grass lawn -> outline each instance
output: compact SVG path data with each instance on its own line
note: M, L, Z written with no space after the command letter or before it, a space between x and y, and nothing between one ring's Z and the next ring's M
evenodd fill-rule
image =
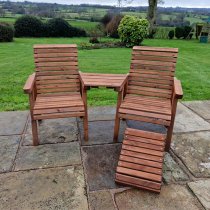
M26 38L20 38L11 43L0 43L0 50L0 111L17 110L23 110L28 108L28 100L27 95L23 94L22 88L29 74L33 72L34 65L33 62L33 52L32 45L38 43L74 43L78 44L82 42L87 42L89 38L38 38L34 39ZM184 92L184 100L199 100L210 99L210 58L210 44L201 44L196 40L189 41L177 40L155 40L145 40L143 44L150 46L173 47L178 47L180 52L177 67L177 77L182 81ZM115 73L127 73L129 70L131 49L123 48L113 48L111 49L81 50L79 52L79 66L81 71L88 72ZM88 92L88 103L91 105L110 105L116 103L116 94L113 90L101 89L94 89Z

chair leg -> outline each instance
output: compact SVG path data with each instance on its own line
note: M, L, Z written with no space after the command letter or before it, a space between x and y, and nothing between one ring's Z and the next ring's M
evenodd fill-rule
M87 114L86 117L85 115L83 119L84 131L84 137L85 141L88 141L88 119Z
M115 119L114 135L113 141L116 142L118 142L119 129L120 125L120 117L119 119L118 114Z
M37 124L36 120L31 120L32 130L33 144L35 146L39 145L38 134Z
M166 143L165 150L167 152L169 152L172 138L173 132L173 127L171 124L169 128L168 126L167 133Z

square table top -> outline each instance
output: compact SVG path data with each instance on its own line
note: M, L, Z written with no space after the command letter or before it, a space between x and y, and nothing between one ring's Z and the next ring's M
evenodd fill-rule
M92 73L84 73L80 72L80 76L83 84L85 88L95 87L93 88L101 87L114 88L116 91L120 91L124 85L128 76L128 74L110 74Z

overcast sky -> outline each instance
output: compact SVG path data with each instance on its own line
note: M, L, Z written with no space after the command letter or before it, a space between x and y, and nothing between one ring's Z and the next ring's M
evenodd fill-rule
M164 0L165 2L164 6L169 7L177 7L175 6L184 7L199 7L210 8L210 0L171 0ZM67 4L79 4L83 3L96 4L115 5L116 5L117 0L29 0L27 1L40 2L56 3ZM148 0L133 0L131 4L128 5L139 6L143 6L147 5ZM15 0L18 1L25 1L23 0Z

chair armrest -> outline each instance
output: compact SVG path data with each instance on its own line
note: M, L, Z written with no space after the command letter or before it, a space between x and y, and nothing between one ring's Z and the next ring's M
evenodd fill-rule
M30 75L27 80L23 88L24 92L29 94L32 93L34 87L35 81L35 73L34 73Z
M82 74L81 76L82 72L80 70L79 72L79 79L82 86L84 86L84 83L82 79Z
M176 78L174 78L174 92L175 98L180 99L182 99L183 95L182 84L181 86L181 81Z
M129 74L126 74L126 77L121 86L119 89L119 91L122 91L125 87L128 81L128 78Z

